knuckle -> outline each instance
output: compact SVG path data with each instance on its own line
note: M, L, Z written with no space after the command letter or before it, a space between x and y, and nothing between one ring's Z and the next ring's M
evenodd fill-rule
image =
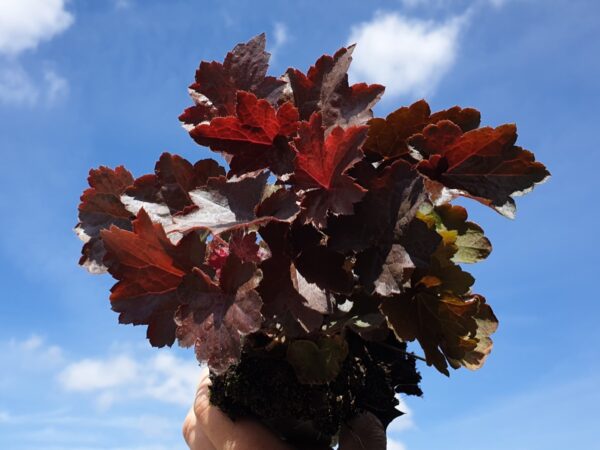
M210 406L208 387L205 385L201 385L199 389L194 403L193 410L195 416L199 421L206 415Z
M194 433L195 423L194 419L189 413L188 415L184 421L182 429L182 433L185 440L188 445L191 445Z

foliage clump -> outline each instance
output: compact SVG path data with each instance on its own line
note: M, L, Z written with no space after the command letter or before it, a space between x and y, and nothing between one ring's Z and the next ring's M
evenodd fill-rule
M474 109L456 107L432 113L425 100L398 109L384 118L373 118L372 109L385 90L381 85L349 84L347 73L354 46L321 57L306 73L291 68L280 78L267 76L269 55L265 50L265 35L260 35L230 51L223 62L201 62L190 91L194 104L179 117L193 140L224 156L228 169L209 158L192 163L175 154L163 153L152 173L135 179L124 167L92 169L88 188L82 195L76 232L85 243L80 263L93 273L109 272L117 281L111 290L110 302L121 323L147 326L147 337L154 347L170 346L175 342L195 349L197 359L208 363L216 385L235 376L252 361L293 374L299 386L333 392L342 385L350 389L338 409L344 421L361 410L371 411L385 426L396 416L394 391L420 395L413 354L406 352L406 342L419 341L426 362L448 376L450 368L480 368L489 354L498 321L484 297L471 291L475 279L461 266L484 260L492 249L480 226L468 220L466 209L450 202L458 196L471 198L512 219L515 211L514 196L528 191L550 175L530 152L516 145L516 126L480 127L480 113ZM373 369L366 370L367 360L380 365L389 404L381 411L363 389L375 377ZM240 403L219 401L232 415L258 412ZM328 423L323 433L333 437L339 430L340 420Z

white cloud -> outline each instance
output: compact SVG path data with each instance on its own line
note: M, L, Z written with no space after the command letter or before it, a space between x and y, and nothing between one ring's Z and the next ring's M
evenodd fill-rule
M123 355L105 360L86 359L69 365L59 376L59 381L66 390L73 391L95 391L114 387L133 382L138 378L138 364L131 358Z
M396 396L400 403L397 408L405 414L397 418L388 426L387 431L391 433L398 433L414 428L415 426L413 419L413 413L407 404L403 397Z
M123 354L103 359L86 359L69 364L58 376L58 381L64 390L74 392L85 392L94 394L97 407L103 411L109 408L116 402L142 398L183 406L187 406L191 403L200 371L198 365L192 358L184 360L166 352L160 352L154 356L142 361L136 360L127 354Z
M16 55L28 49L35 48L40 42L48 40L66 30L74 21L73 15L66 10L66 0L1 0L0 5L0 52L9 55Z
M371 21L358 24L352 28L349 43L357 43L353 63L350 69L350 77L355 81L385 84L387 96L404 95L419 97L431 93L444 75L449 71L455 61L459 46L459 37L467 22L468 13L440 22L405 17L399 14L378 12Z
M396 440L392 439L388 439L387 446L387 450L407 450L406 446L402 443Z
M27 50L36 48L41 42L49 40L67 29L74 21L73 15L66 10L66 4L68 0L0 0L0 55L4 55L0 60L0 103L12 106L38 106L41 102L45 105L50 105L65 97L68 92L68 81L52 69L45 69L40 77L35 77L23 68L19 61L18 55Z

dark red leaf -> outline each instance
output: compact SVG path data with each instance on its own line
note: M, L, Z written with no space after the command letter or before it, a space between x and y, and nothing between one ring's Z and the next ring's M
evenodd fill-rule
M242 224L248 224L256 219L255 209L262 199L268 176L268 172L242 177L236 180L229 180L224 176L206 178L206 186L195 188L187 193L192 204L177 214L172 214L169 208L165 203L157 187L158 179L152 176L147 176L148 181L128 191L121 199L131 213L136 213L143 207L155 223L162 223L171 240L175 242L184 234L193 229L209 229L214 233L219 233ZM260 220L267 221L268 217Z
M362 83L349 86L347 72L351 62L354 45L338 50L334 56L324 55L311 67L306 76L298 70L290 68L287 73L293 93L295 104L300 112L300 117L304 120L308 120L314 112L320 112L323 117L323 124L327 128L338 126L365 125L372 116L372 108L379 100L385 88L378 84L370 85Z
M489 336L494 333L497 327L497 319L483 297L476 295L462 297L446 294L440 297L430 292L425 291L415 294L405 294L384 300L380 308L386 316L391 327L399 339L406 341L418 340L425 353L428 364L436 367L441 372L449 376L448 363L455 369L462 366L472 369L481 368L492 348L492 342Z
M296 268L305 279L310 283L316 284L320 289L340 293L347 293L351 291L354 283L352 272L352 259L327 247L326 242L328 238L311 224L303 224L297 220L292 223L288 236L289 244L287 251L291 257Z
M399 243L399 239L407 225L415 215L424 198L424 193L422 179L413 167L405 161L399 160L388 166L377 176L371 179L368 185L369 190L362 201L355 205L355 214L350 216L340 216L330 218L325 232L329 235L328 246L345 253L356 252L356 261L354 269L364 289L370 292L374 291L381 295L387 295L402 292L402 286L411 274L413 264L403 248Z
M282 95L285 81L266 76L270 54L265 51L266 39L264 34L260 34L244 44L238 44L232 51L228 53L223 63L215 62L202 62L196 73L195 82L190 87L190 94L195 103L193 107L186 109L179 119L185 124L194 126L218 116L235 115L236 101L236 94L238 90L253 92L258 98L265 98L275 106Z
M441 236L433 229L429 227L426 223L416 217L408 225L402 234L398 238L398 242L403 246L410 256L413 262L417 268L425 268L429 267L431 257L435 251L442 242Z
M273 217L285 221L291 221L299 213L300 209L298 203L298 197L294 192L281 187L263 200L256 208L256 217Z
M143 206L153 220L167 226L172 222L171 216L195 206L190 196L190 192L196 189L205 187L209 179L225 175L225 170L215 161L211 159L200 160L193 165L180 156L163 153L155 166L155 174L144 175L135 180L132 186L127 189L121 199L125 206L131 213L136 214Z
M229 251L234 254L240 259L245 262L251 262L257 264L263 260L260 247L256 241L257 237L256 232L245 233L242 229L238 228L232 231L229 240Z
M121 195L133 181L132 175L122 165L113 170L106 167L91 170L88 179L90 187L82 194L79 208L79 222L74 230L84 243L82 254L79 263L92 273L104 273L106 269L102 262L104 257L105 251L100 235L101 230L114 226L125 229L131 229L131 222L133 215L125 208L120 199Z
M385 158L392 158L409 155L410 149L407 139L416 134L421 132L426 125L436 123L442 120L451 120L464 131L468 131L477 128L480 122L480 114L476 109L455 107L432 114L429 106L426 101L421 100L408 107L402 107L388 115L386 119L376 118L369 121L369 133L368 138L363 148L366 153L378 155Z
M543 182L549 175L544 165L536 161L532 153L514 145L517 138L516 127L512 125L505 125L495 128L483 128L463 133L458 126L449 121L444 121L426 127L422 134L413 137L410 142L429 159L420 163L418 167L420 171L431 179L440 183L454 193L471 197L495 209L507 217L514 217L515 203L512 197L531 190L535 184Z
M428 121L430 124L434 124L442 120L448 120L459 126L463 132L474 130L480 126L481 116L480 112L472 108L462 108L458 106L451 107L452 108L434 113L430 116Z
M406 140L409 137L423 129L427 122L431 112L428 104L423 99L407 107L402 107L388 115L386 119L378 118L372 119L369 123L369 129L368 138L363 148L367 152L374 153L387 158L391 158L405 155L409 153L409 149Z
M269 248L271 256L261 263L260 267L263 274L263 278L258 288L259 292L264 303L263 312L271 321L280 323L288 336L299 336L315 330L321 325L327 302L327 296L322 290L315 286L311 287L296 271L289 253L289 224L282 222L273 221L260 228L261 236Z
M182 211L187 207L193 205L189 192L196 188L205 186L208 182L209 178L223 176L225 175L225 170L215 161L211 159L202 160L193 165L182 157L168 153L163 153L155 166L156 180L160 188L160 193L162 198L173 214Z
M255 289L260 281L260 274L253 263L241 261L235 254L230 253L221 271L219 284L215 283L201 269L195 269L192 277L187 278L183 292L186 302L176 313L177 337L182 346L194 346L198 360L207 361L212 371L218 374L222 373L239 360L241 353L241 338L259 329L262 322L261 308L262 302L259 295Z
M353 251L361 251L373 246L380 246L383 241L389 242L396 226L403 226L409 222L416 213L417 209L424 199L423 183L420 175L410 164L402 160L398 160L370 179L366 187L368 191L364 198L354 206L354 215L330 217L325 233L329 235L328 245L333 249L344 252Z
M173 214L184 209L193 204L188 194L196 185L194 166L186 160L176 155L172 155L168 153L163 153L156 165L156 169L157 180L160 185L160 191L165 202L169 207Z

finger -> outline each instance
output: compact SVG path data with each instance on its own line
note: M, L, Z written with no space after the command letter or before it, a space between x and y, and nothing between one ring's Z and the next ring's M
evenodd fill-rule
M238 420L234 422L230 419L216 407L210 404L209 397L209 379L205 378L203 383L199 387L194 406L194 415L199 428L212 443L216 449L254 450L258 449L279 450L292 450L266 428L257 422L244 419Z
M190 408L183 425L183 432L184 438L190 450L216 450L212 443L198 425L192 408Z

